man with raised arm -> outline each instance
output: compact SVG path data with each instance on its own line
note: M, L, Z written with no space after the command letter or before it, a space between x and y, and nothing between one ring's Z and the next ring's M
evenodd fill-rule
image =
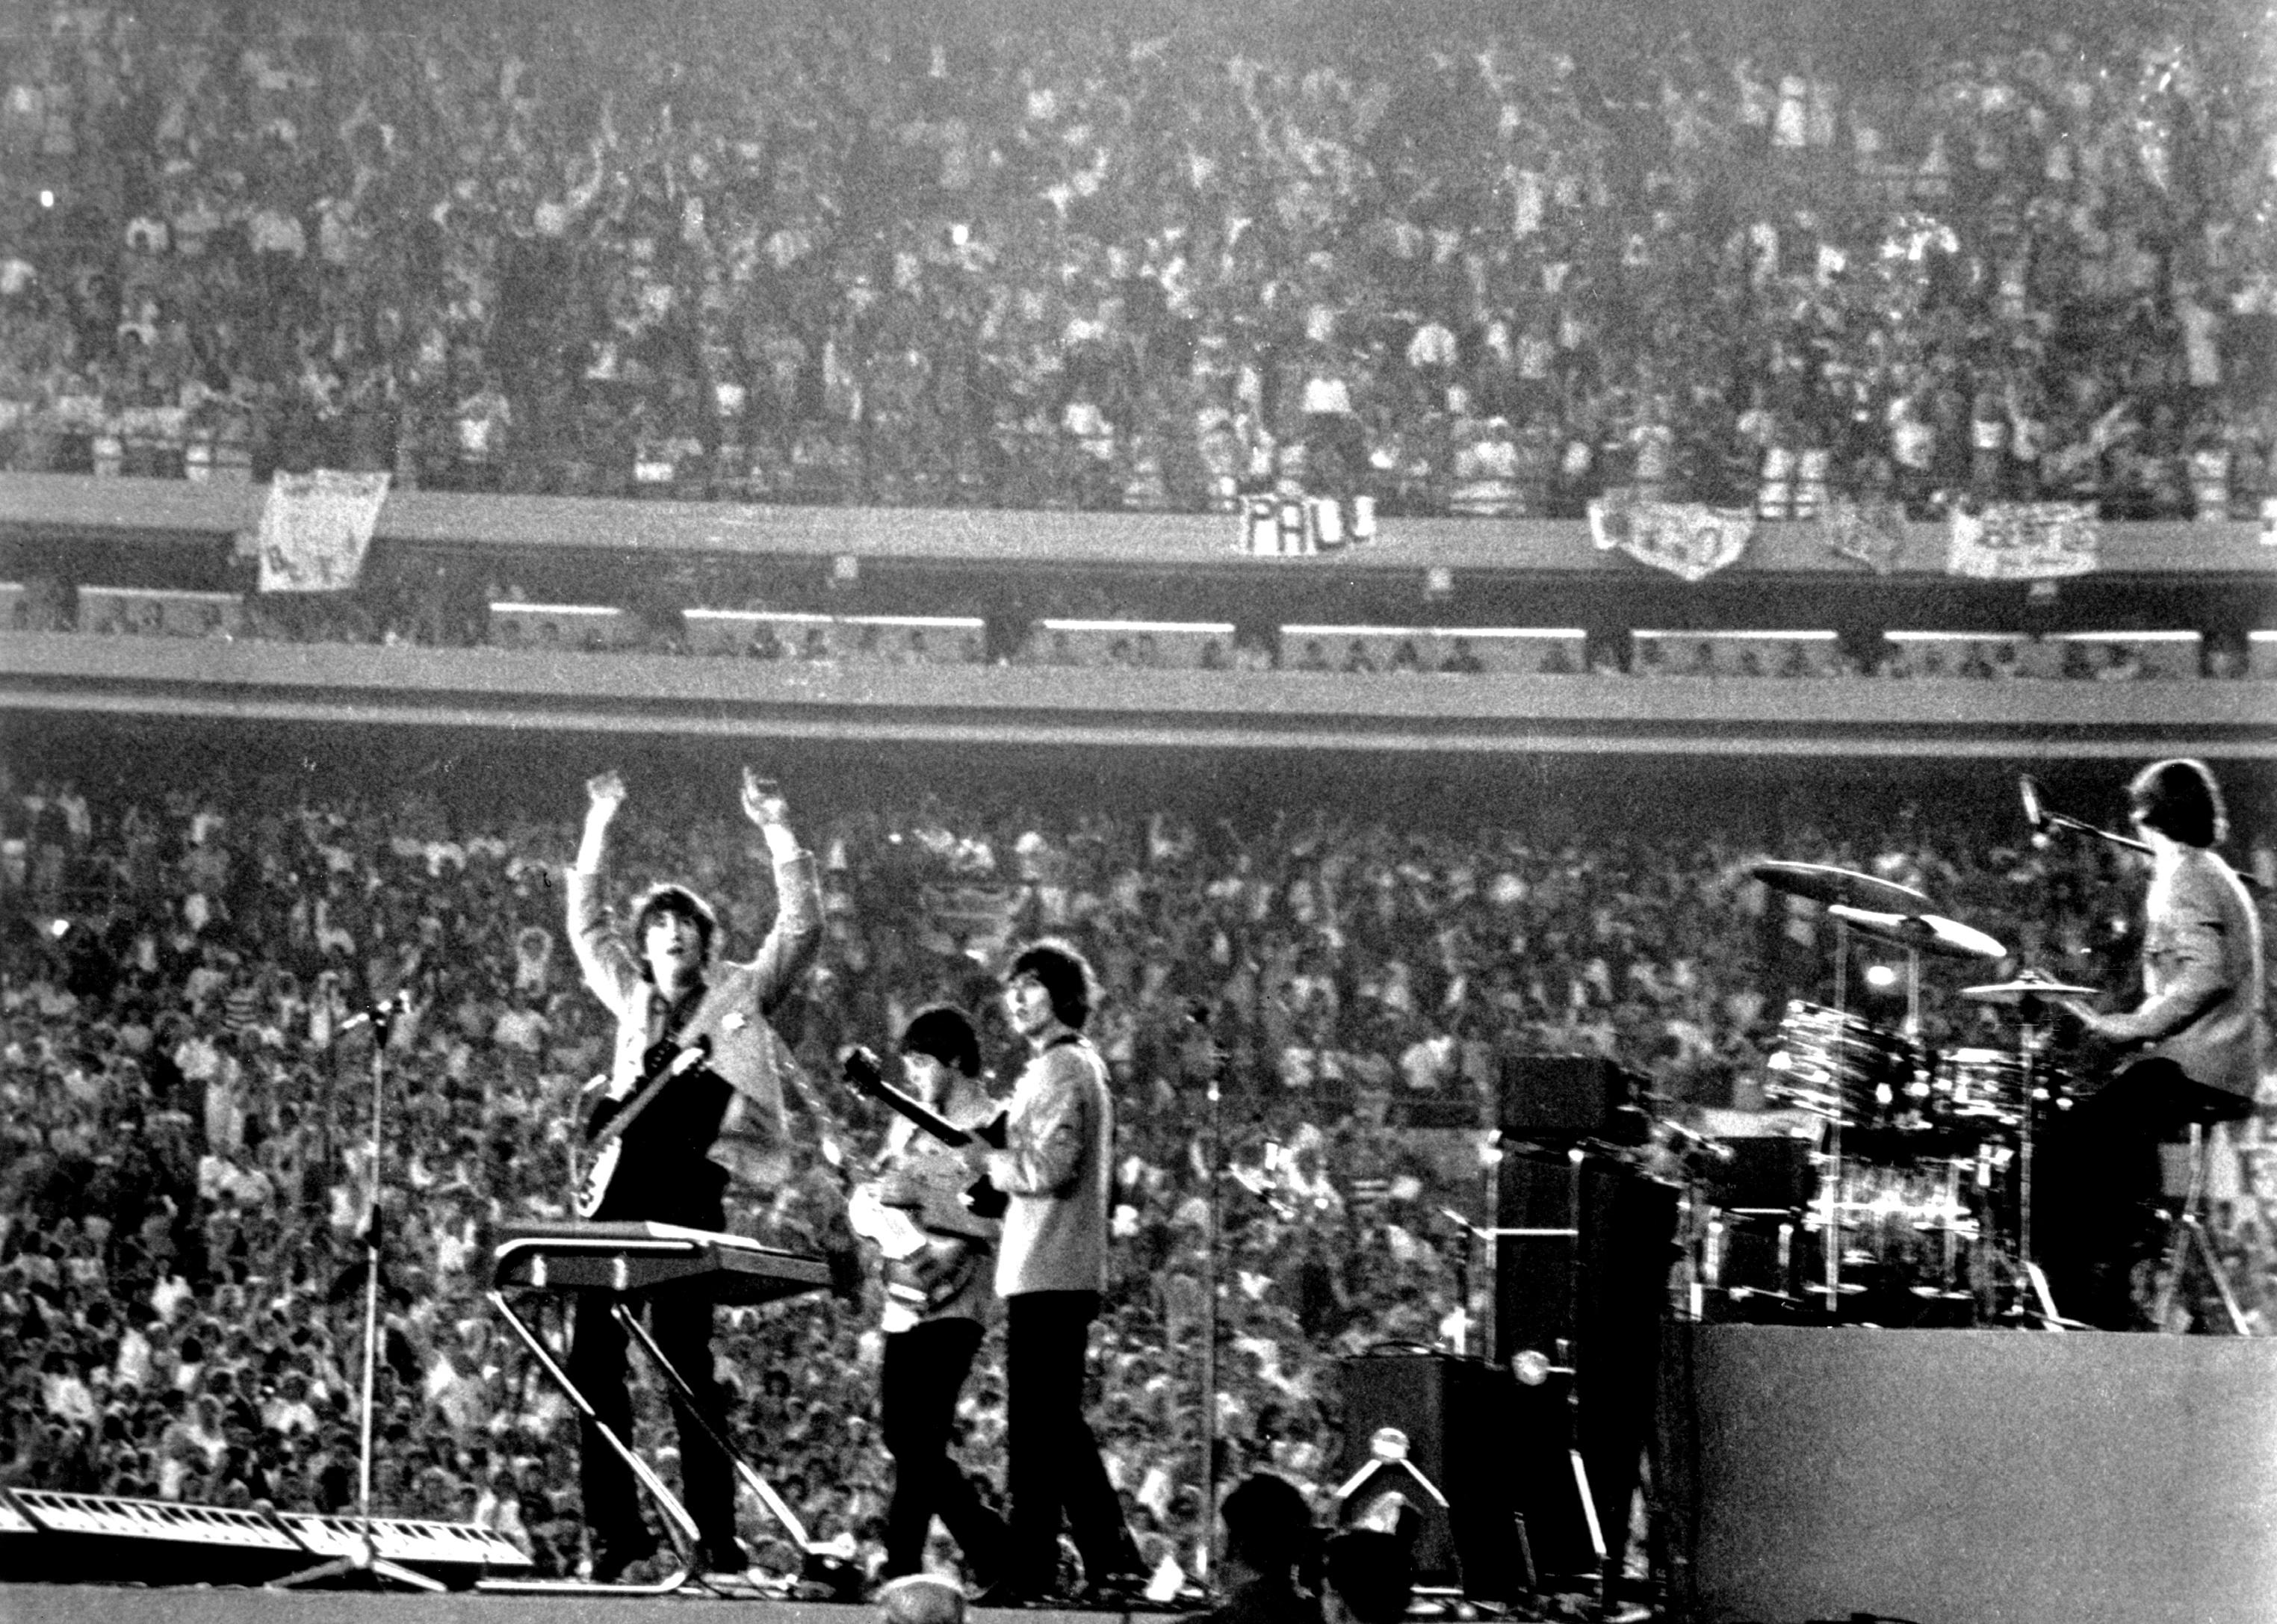
M656 885L633 902L631 946L610 929L601 895L606 834L627 794L614 772L591 779L582 845L567 879L568 934L586 984L619 1023L613 1064L589 1113L589 1132L600 1144L619 1116L616 1155L605 1183L589 1175L580 1204L593 1221L651 1221L720 1231L729 1184L771 1192L788 1177L786 1087L826 1123L770 1019L816 955L822 923L816 863L790 830L781 794L747 767L742 775L742 811L763 835L772 858L778 911L771 930L750 961L714 963L718 919L703 898L681 885ZM726 1434L726 1403L713 1374L712 1293L699 1282L647 1293L650 1333L693 1391L693 1406L673 1392L683 1498L700 1536L694 1572L735 1574L749 1566L735 1533L733 1469L705 1429ZM658 1552L657 1537L643 1521L631 1471L588 1421L583 1427L581 1485L597 1582L615 1582ZM626 1332L612 1315L612 1293L578 1293L568 1374L613 1432L630 1437Z

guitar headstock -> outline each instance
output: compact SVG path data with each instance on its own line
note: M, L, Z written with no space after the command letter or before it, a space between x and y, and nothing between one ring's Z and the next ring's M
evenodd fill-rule
M879 1056L866 1047L857 1045L848 1049L841 1060L843 1079L856 1093L876 1099L886 1084Z

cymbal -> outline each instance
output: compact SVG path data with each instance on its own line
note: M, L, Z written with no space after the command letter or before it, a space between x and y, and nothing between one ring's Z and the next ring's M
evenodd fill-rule
M1934 915L1876 911L1835 903L1828 911L1861 934L1912 949L1945 957L1997 960L2007 956L2006 947L1989 934L1950 919Z
M2060 981L2035 969L2026 969L2009 981L1961 988L1961 996L1974 1001L2007 1004L2018 1004L2032 999L2095 996L2101 989Z
M1909 914L1926 911L1930 899L1915 889L1868 874L1821 865L1766 860L1751 866L1750 875L1776 889L1827 904L1844 904L1854 908L1885 910Z

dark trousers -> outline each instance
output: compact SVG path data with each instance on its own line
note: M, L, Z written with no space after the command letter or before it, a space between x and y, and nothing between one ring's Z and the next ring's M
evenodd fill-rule
M1025 1593L1046 1594L1056 1590L1058 1540L1063 1514L1091 1582L1137 1569L1137 1555L1083 1407L1088 1328L1098 1309L1098 1294L1087 1292L1038 1292L1009 1296L1007 1337L1008 1485L1011 1498L1009 1581Z
M938 1515L963 1551L979 1583L991 1584L1001 1570L1007 1534L1003 1522L948 1452L958 1398L983 1336L977 1319L948 1318L926 1322L886 1338L881 1378L882 1439L895 1465L895 1487L887 1514L885 1577L895 1577L921 1571L925 1543L933 1515Z
M712 1302L704 1290L666 1290L652 1293L635 1308L646 1308L648 1330L667 1361L685 1377L696 1399L693 1407L667 1383L680 1447L682 1497L705 1544L724 1547L735 1536L734 1484L731 1464L698 1422L699 1415L724 1437L727 1430L726 1397L714 1378L712 1345ZM628 1334L611 1312L616 1295L590 1291L575 1293L575 1323L567 1373L607 1427L629 1447L632 1444L632 1409L628 1384ZM647 1542L636 1480L625 1462L601 1439L591 1422L581 1417L581 1485L584 1521L600 1549L636 1547Z
M2160 1057L2129 1065L2052 1126L2041 1149L2036 1170L2034 1237L2059 1313L2106 1329L2131 1330L2139 1321L2132 1288L2133 1268L2154 1251L2162 1232L2153 1214L2162 1194L2160 1144L2185 1137L2189 1126L2243 1117L2251 1112L2250 1100L2193 1081L2173 1062Z

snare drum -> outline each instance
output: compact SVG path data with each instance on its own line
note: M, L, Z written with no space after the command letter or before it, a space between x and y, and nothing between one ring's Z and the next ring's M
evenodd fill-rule
M1857 1015L1798 1000L1789 1003L1780 1030L1780 1046L1768 1060L1764 1093L1770 1102L1796 1106L1828 1119L1860 1126L1885 1125L1919 1106L1918 1094L1924 1093L1921 1049L1905 1036L1876 1026Z

